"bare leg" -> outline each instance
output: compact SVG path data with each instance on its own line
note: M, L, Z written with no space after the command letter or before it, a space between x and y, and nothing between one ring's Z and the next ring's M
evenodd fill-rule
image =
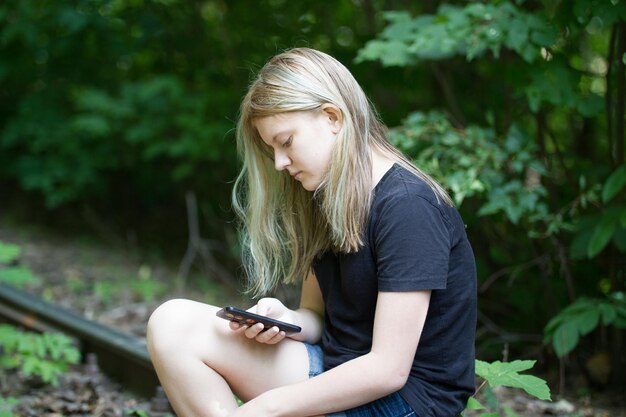
M234 332L228 327L228 321L215 317L216 307L187 300L172 300L165 303L154 312L148 324L148 348L157 373L170 401L179 417L222 417L238 407L233 394L246 401L272 388L302 381L308 378L308 357L306 348L302 343L286 339L276 345L265 345L246 338L243 334Z

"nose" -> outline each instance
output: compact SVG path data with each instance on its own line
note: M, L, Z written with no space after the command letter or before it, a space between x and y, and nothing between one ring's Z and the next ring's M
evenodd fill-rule
M283 152L275 152L274 156L275 168L278 171L284 170L291 162L288 156Z

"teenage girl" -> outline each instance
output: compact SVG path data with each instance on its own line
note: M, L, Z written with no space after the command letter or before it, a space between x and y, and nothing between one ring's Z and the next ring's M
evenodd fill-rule
M262 298L250 311L301 326L302 332L287 335L276 327L263 331L263 324L239 325L216 317L217 307L187 300L170 300L153 312L148 325L148 347L162 385L179 417L362 416L459 416L474 388L474 348L476 317L476 268L464 224L446 192L388 142L385 129L356 80L344 66L326 53L299 47L277 55L262 68L242 102L236 140L244 163L233 192L234 206L242 219L245 252L244 263L255 296L267 294L281 282L302 283L300 307L293 311L274 298ZM236 396L245 403L238 407Z

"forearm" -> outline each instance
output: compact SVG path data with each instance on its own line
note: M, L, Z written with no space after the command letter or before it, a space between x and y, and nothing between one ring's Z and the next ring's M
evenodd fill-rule
M323 415L333 412L349 409L375 400L400 389L406 381L406 375L389 367L389 360L374 353L370 353L359 358L354 359L316 377L301 383L278 388L262 395L270 396L269 402L276 407L274 411L276 416L297 417Z
M339 366L316 377L297 384L282 387L263 394L269 396L267 403L276 409L270 415L299 417L321 415L352 408L375 400L400 389L404 386L409 375L429 305L430 291L417 291L413 292L379 293L377 304L373 341L370 353L346 362ZM395 319L399 317L415 317L415 324L408 329L403 321ZM398 334L404 334L401 339L396 338Z
M292 311L293 323L301 327L303 330L299 333L288 336L292 339L314 344L319 342L321 338L323 323L322 324L323 319L320 315L309 309L305 308L300 308L300 309Z

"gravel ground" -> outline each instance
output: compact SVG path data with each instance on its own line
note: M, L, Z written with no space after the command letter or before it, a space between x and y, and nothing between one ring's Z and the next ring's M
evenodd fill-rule
M145 399L136 397L124 391L122 387L112 382L98 372L89 369L87 364L74 367L60 378L59 384L55 386L44 384L37 378L27 377L17 372L11 372L3 376L0 385L0 395L5 398L13 397L17 399L18 403L13 409L13 413L21 417L111 417L134 416L148 415L152 417L157 417L150 410L150 402Z

